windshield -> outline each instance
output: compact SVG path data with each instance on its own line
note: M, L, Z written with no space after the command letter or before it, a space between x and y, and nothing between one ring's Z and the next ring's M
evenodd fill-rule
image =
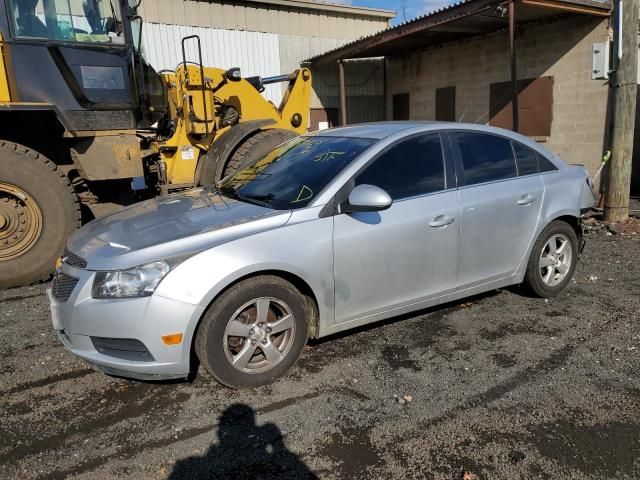
M119 6L117 0L10 0L10 10L14 34L19 37L80 42L109 43L124 44L124 39Z
M240 170L220 183L219 190L223 195L279 210L296 209L307 206L328 184L340 172L356 157L376 141L372 139L323 136L308 137L304 136L292 140L282 145L254 164Z

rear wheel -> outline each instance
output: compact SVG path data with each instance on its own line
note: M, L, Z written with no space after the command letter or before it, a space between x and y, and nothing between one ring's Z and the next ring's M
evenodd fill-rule
M269 129L260 131L247 138L233 154L229 159L225 167L223 174L223 178L233 173L239 169L254 163L262 158L277 146L299 135L294 132L283 129Z
M558 295L570 281L576 268L578 257L578 239L573 227L562 221L553 221L543 230L534 245L530 256L525 277L525 283L532 292L541 297L550 297Z
M0 288L5 288L30 284L47 278L55 267L55 261L62 251L67 238L80 224L80 213L78 201L66 176L58 171L55 164L40 154L15 143L0 141Z
M223 293L212 305L204 316L195 340L196 354L206 370L221 383L232 388L249 387L264 385L285 374L297 361L308 339L308 321L312 314L310 302L291 284L279 277L273 276L261 276L248 279L233 286Z

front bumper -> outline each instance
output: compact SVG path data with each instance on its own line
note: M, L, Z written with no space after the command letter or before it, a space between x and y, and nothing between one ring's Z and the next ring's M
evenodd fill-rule
M59 301L48 291L54 330L67 350L88 362L97 369L108 374L146 380L155 380L187 377L190 371L191 347L193 335L198 321L204 311L203 307L153 295L148 297L104 300L91 298L94 272L77 269L65 264L61 268L61 272L79 279L67 301ZM95 339L127 339L130 343L136 341L143 345L149 354L137 360L130 356L109 354L109 349L100 348L100 343ZM182 343L176 345L164 345L161 336L175 333L183 333Z

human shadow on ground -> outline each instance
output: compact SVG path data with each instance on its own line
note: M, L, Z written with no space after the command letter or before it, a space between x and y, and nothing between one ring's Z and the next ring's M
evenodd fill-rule
M292 479L310 480L318 478L305 464L300 458L285 447L281 430L274 423L267 423L262 426L256 425L256 415L252 408L243 404L234 404L227 408L220 416L218 427L218 442L213 444L203 456L195 456L177 461L170 475L170 480L195 479Z

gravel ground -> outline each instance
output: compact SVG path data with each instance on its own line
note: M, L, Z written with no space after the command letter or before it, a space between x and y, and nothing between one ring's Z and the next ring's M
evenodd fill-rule
M232 391L217 384L201 370L192 382L146 383L113 378L96 372L64 351L52 333L43 286L0 291L0 323L5 341L0 346L0 478L193 478L197 476L211 478L461 478L464 470L484 479L572 478L591 479L640 479L640 234L609 235L602 229L588 236L588 244L573 282L562 296L547 301L528 297L516 289L501 290L330 338L310 345L299 363L287 377L270 386L247 391Z

